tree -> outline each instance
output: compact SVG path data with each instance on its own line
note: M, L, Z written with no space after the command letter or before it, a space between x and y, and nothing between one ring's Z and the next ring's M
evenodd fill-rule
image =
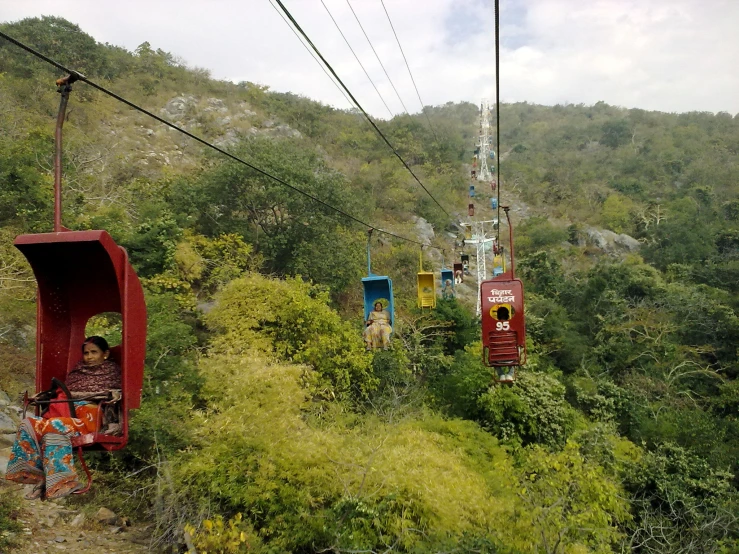
M705 461L677 446L666 444L646 454L642 462L634 466L627 476L626 486L633 496L632 504L637 508L627 547L653 554L665 554L677 552L700 552L713 553L719 551L720 541L739 537L738 497L730 482L731 476L727 472L712 470Z
M521 496L534 523L534 530L537 541L537 551L552 554L576 551L571 549L576 545L588 552L612 552L611 545L622 537L622 533L619 528L630 519L628 504L618 483L607 476L601 467L584 459L576 443L569 441L561 452L551 453L540 446L533 446L526 449L519 464L523 474Z
M510 387L493 386L484 394L478 398L478 406L482 413L481 422L488 430L503 439L530 444L535 443L553 446L562 446L573 429L574 419L574 412L565 399L565 387L555 378L547 374L528 371L520 371L516 382Z
M634 205L629 199L617 194L610 194L603 204L601 214L605 226L617 233L630 232L633 226L632 222Z
M626 144L630 141L632 134L629 122L626 120L620 119L622 120L608 121L602 125L602 135L600 139L600 143L611 148L615 149Z

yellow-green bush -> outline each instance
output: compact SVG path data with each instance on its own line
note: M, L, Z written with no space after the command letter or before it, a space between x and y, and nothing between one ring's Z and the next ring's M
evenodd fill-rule
M527 465L522 473L498 441L468 420L447 420L422 410L393 423L370 416L343 413L339 410L316 423L305 416L312 403L301 383L306 368L271 362L263 354L239 355L215 354L201 361L209 410L195 413L198 446L181 455L174 466L175 480L195 500L226 514L242 513L253 524L268 551L290 552L327 549L340 550L394 548L400 552L432 551L457 542L496 544L499 552L536 552L540 548L542 528L547 534L562 534L563 552L582 552L577 545L591 545L601 552L617 535L615 524L622 519L623 505L610 497L591 515L584 515L584 505L602 492L617 497L618 487L594 464L584 461L569 450L564 461L546 458L545 451L531 451L532 462L551 469L556 491L565 493L570 482L581 490L577 511L541 522L539 516L551 506L549 489L524 490L522 475L531 476ZM572 530L573 519L602 527L599 532ZM574 464L563 477L557 476L554 464Z
M241 512L237 514L225 523L222 516L218 515L212 520L206 518L198 529L189 524L185 526L185 532L191 536L193 545L199 554L226 554L255 553L260 551L260 541L249 524L243 520Z
M217 304L206 316L206 323L219 334L212 340L213 352L243 354L255 350L274 353L281 359L307 364L317 371L316 390L328 397L354 395L363 396L377 385L370 371L371 359L365 353L360 333L337 314L328 304L328 293L298 278L283 280L270 279L258 274L251 273L230 283L216 296Z

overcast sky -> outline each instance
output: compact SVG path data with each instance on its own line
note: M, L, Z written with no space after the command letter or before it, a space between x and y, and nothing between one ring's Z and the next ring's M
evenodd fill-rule
M739 113L739 0L501 0L501 100L548 104L606 102L610 104L671 112L703 111ZM189 65L209 69L214 78L262 83L277 91L291 91L342 108L350 107L267 0L0 0L0 22L42 15L61 16L77 24L96 39L133 50L144 41L182 58ZM465 100L477 103L482 97L494 100L495 65L493 0L384 0L425 105ZM376 84L393 114L404 111L349 8L353 7L409 111L419 112L420 104L380 0L323 0ZM320 0L282 0L360 102L372 115L388 117L388 112L342 38Z

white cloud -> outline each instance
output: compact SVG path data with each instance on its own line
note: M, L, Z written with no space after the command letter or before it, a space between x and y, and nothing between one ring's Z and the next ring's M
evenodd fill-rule
M739 74L733 70L739 55L739 38L734 30L739 22L739 3L732 0L502 0L501 96L504 101L524 101L548 104L567 102L591 104L599 100L618 105L665 111L739 111ZM63 3L47 0L0 0L0 19L7 21L31 16L58 15L75 22L99 41L121 45L131 50L144 41L184 58L189 64L211 70L215 78L252 81L270 85L272 89L302 94L344 108L347 103L266 0L158 1L67 0ZM385 0L424 101L429 104L494 97L493 0ZM386 110L318 0L282 0L363 105L376 116L387 117ZM421 107L379 0L350 0L409 110L416 111ZM394 112L403 110L344 0L324 0Z

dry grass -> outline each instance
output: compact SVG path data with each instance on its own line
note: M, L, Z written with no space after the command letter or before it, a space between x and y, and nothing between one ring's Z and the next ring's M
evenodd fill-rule
M35 370L34 356L14 346L0 343L0 389L6 392L12 399L23 393L26 390L33 390L34 386Z

